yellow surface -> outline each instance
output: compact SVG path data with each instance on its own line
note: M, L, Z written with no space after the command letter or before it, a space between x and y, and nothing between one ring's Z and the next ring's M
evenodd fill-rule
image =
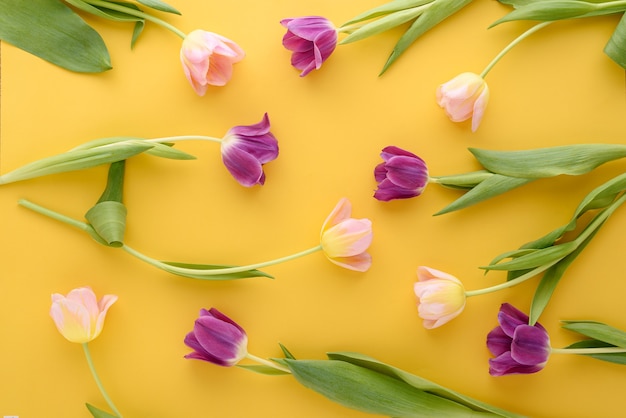
M164 18L186 32L202 27L236 40L247 52L227 87L210 89L205 97L196 97L184 78L178 57L180 39L150 23L133 51L129 50L130 26L91 19L109 46L114 69L102 75L78 75L58 68L3 43L0 172L4 173L30 161L64 151L90 139L121 135L149 137L190 134L221 136L233 125L256 123L267 111L280 145L280 158L266 166L267 185L250 189L239 186L222 166L216 143L182 143L178 147L199 157L194 161L168 161L141 155L128 163L126 197L129 214L126 241L155 258L192 262L244 264L280 257L316 245L321 224L341 196L351 199L355 217L369 217L374 224L373 267L363 275L330 264L321 253L265 269L277 278L215 283L170 276L120 251L100 246L81 232L17 206L17 199L26 198L79 219L100 195L106 171L104 167L3 186L0 191L0 414L31 418L88 417L84 402L108 409L90 375L80 346L67 341L57 332L48 314L50 294L89 284L99 294L118 294L100 337L89 345L107 390L125 417L360 417L366 415L337 406L287 377L271 377L182 358L190 350L182 343L201 307L216 307L240 323L249 332L249 350L259 357L280 357L279 341L300 358L322 359L327 351L358 351L497 406L533 417L614 417L623 414L624 367L575 356L552 355L545 370L530 376L489 377L485 336L496 324L497 307L505 300L527 311L536 280L506 291L470 299L463 315L440 329L425 331L417 314L412 286L419 264L441 269L461 278L469 290L502 282L504 276L496 272L484 277L478 266L566 222L584 194L624 169L624 162L610 163L588 176L540 181L464 211L439 217L430 216L459 195L433 184L417 199L384 203L371 198L375 185L372 172L383 146L396 145L422 155L434 176L462 172L477 168L466 148L515 149L589 142L621 143L626 137L625 73L601 51L619 20L614 16L553 24L516 47L487 76L492 96L480 130L472 135L468 123L452 124L434 102L435 87L463 71L478 72L511 40L530 25L524 22L486 28L509 9L493 1L475 2L420 39L383 77L376 77L401 31L394 31L339 48L320 70L302 79L289 63L290 53L283 48L281 18L317 14L339 23L382 2L292 1L206 2L171 0L184 16ZM573 342L576 336L560 328L560 319L592 319L626 329L623 300L626 289L623 237L626 215L621 208L571 267L541 320L557 348Z

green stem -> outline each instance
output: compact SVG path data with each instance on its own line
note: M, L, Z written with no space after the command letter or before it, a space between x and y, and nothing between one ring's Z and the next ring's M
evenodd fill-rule
M618 347L609 347L601 348L600 347L596 348L551 348L551 353L558 354L579 354L583 355L594 354L601 354L622 353L626 353L626 348Z
M74 219L51 210L46 208L24 199L21 199L17 201L19 205L29 209L43 215L64 223L82 230L88 232L89 228L88 224Z
M141 11L118 4L112 2L100 0L83 0L87 3L94 6L98 6L112 10L118 11L126 14L144 19L150 21L159 25L169 30L184 40L187 35L183 32L177 28L170 24L160 19L148 14Z
M245 356L249 359L264 365L283 371L287 373L291 373L292 372L288 369L283 367L275 363L260 357L258 357L249 353Z
M476 296L497 291L517 285L533 277L546 270L561 260L556 260L551 262L544 265L538 267L530 271L523 275L516 278L497 285L481 289L469 291L465 292L466 297Z
M319 245L312 248L287 256L264 262L242 266L231 267L207 270L179 267L164 263L160 261L147 256L124 244L121 248L130 254L156 267L170 272L182 274L191 274L208 276L242 272L261 268L292 260L321 250L323 246Z
M221 143L223 140L219 138L207 136L193 135L187 135L183 136L177 136L165 137L150 139L145 140L145 142L151 142L164 143L180 141L189 140L201 140Z
M529 29L515 39L500 52L485 68L480 75L483 79L487 74L498 61L515 46L520 42L530 35L546 26L552 22L550 21L546 21L538 24Z
M82 345L87 361L89 367L93 377L103 397L111 409L117 417L122 418L122 416L110 398L105 390L103 385L97 373L89 350L88 343L83 343Z

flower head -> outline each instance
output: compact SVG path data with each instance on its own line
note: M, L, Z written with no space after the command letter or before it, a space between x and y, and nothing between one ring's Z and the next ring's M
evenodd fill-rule
M470 72L466 72L457 76L451 80L439 86L436 92L437 104L444 109L448 117L454 122L460 122L472 118L472 132L476 131L483 117L489 98L489 89L484 79L479 75Z
M371 255L366 252L372 241L372 225L370 219L355 219L350 217L352 208L348 199L342 198L335 207L322 226L321 235L321 245L325 254L331 262L345 268L362 272L368 270L371 265Z
M334 26L328 19L318 16L305 16L307 17L291 18L284 19L279 23L288 29L283 38L283 44L286 49L292 51L291 64L297 69L301 70L301 77L305 76L314 69L319 69L332 53L336 47L338 38L337 31Z
M180 55L185 75L197 94L203 96L206 92L208 85L223 86L229 81L232 75L232 66L243 59L245 55L244 51L234 42L218 34L201 30L195 30L187 35L182 44Z
M441 271L420 265L417 270L418 281L414 285L414 291L418 299L418 314L424 320L423 324L425 328L430 329L436 328L450 321L460 314L464 309L466 301L465 289L461 281L451 275Z
M66 297L56 293L52 295L52 303L50 311L51 316L60 333L67 339L72 342L81 343L86 343L98 337L102 330L106 314L111 305L117 300L117 295L105 295L98 301L94 292L88 286L71 290Z
M551 351L548 333L542 325L538 323L532 326L528 325L529 317L508 303L503 303L499 311L498 316L499 326L493 329L487 336L487 346L490 352L496 357L489 360L490 367L489 372L492 376L499 376L511 374L528 374L538 372L544 368Z
M223 139L221 147L222 157L225 166L237 181L244 186L249 187L257 184L263 185L265 181L265 175L262 165L276 159L279 153L277 140L270 131L270 123L267 114L264 114L262 121L256 124L245 126L236 126L230 129Z
M375 198L382 201L388 201L396 199L404 199L418 196L422 193L428 182L428 170L426 164L421 158L414 154L394 146L387 146L382 150L381 155L384 162L379 164L375 167L374 174L378 187L374 195Z
M222 366L233 366L247 356L247 344L248 340L246 332L236 323L228 317L214 308L209 309L211 310L201 309L199 316L196 320L192 331L185 336L184 343L195 351L184 356L188 359L196 359L205 361Z

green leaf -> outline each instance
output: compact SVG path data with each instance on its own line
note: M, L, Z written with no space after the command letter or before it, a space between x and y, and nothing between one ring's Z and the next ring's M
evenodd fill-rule
M450 204L445 207L436 213L435 216L444 214L463 209L475 204L491 198L526 184L535 179L526 179L503 176L504 175L494 174L484 180Z
M97 5L93 5L82 0L64 0L68 3L83 11L94 15L103 18L115 21L127 22L131 22L143 20L142 18L121 11L109 9L105 6ZM121 6L137 11L141 11L134 3L120 2L114 2L113 5Z
M560 146L519 151L496 151L473 148L468 148L481 165L487 170L505 176L523 178L545 178L560 175L579 175L587 173L607 162L626 157L626 145L616 144L578 144L574 145Z
M0 0L0 39L51 63L68 70L83 73L98 73L111 69L110 57L105 44L100 35L67 6L58 0Z
M265 365L244 365L238 364L237 367L265 375L284 375L289 374L289 372L283 371L276 368Z
M343 39L339 44L346 44L364 39L366 38L386 31L410 21L416 18L424 12L424 8L414 8L412 9L402 10L379 18L362 26Z
M604 51L610 58L623 68L626 69L626 14L624 14L621 19L611 37L605 46Z
M490 177L494 176L494 174L485 170L481 170L472 172L453 175L439 176L430 176L429 181L448 188L466 190L471 189Z
M139 3L159 11L181 15L179 11L170 5L160 0L137 0Z
M108 164L126 159L146 151L154 147L151 143L136 141L138 142L120 142L101 147L71 150L64 153L42 159L29 163L10 172L0 176L0 185L8 183L30 179L42 176L91 168L99 165Z
M509 261L480 267L481 269L490 270L504 270L508 271L517 270L530 269L558 261L577 249L578 243L574 242L567 242L562 244L551 246L546 248L538 249L534 251L528 252Z
M395 0L369 10L358 15L341 25L341 28L357 23L372 19L389 14L399 11L417 7L433 2L434 0Z
M583 335L587 337L607 343L617 347L626 348L626 332L600 322L592 321L578 321L568 320L562 321L563 325L563 328Z
M175 269L169 270L168 271L173 274L179 275L185 277L206 280L230 280L257 277L264 277L273 279L275 277L256 269L235 273L219 274L204 274L200 271L197 273L183 273ZM216 265L198 264L164 261L160 261L169 266L200 270L211 270L235 267L231 265Z
M196 159L196 157L183 151L177 149L173 147L173 143L165 143L153 142L137 137L107 137L89 141L74 148L71 150L91 149L102 146L120 142L135 143L135 142L152 144L152 148L148 148L145 152L148 154L164 158L180 160L187 160Z
M415 388L455 402L468 407L474 411L487 413L487 416L497 416L515 418L520 418L521 416L501 409L449 389L433 382L390 365L381 362L373 358L359 353L349 352L332 352L327 355L332 360L341 360L388 376L394 378L399 379ZM476 414L470 416L484 416Z
M285 357L285 358L290 359L295 359L295 358L292 354L284 345L279 343L279 345Z
M104 411L99 409L88 403L85 404L87 408L94 418L117 418L117 416Z
M595 359L609 362L622 365L626 365L626 353L593 353L591 354L581 354ZM566 347L566 349L594 348L606 348L615 347L614 345L608 344L597 340L591 339L589 340L583 340L572 344Z
M369 413L399 418L410 418L443 416L451 418L458 417L467 417L472 414L472 410L456 402L416 388L399 379L348 362L337 360L292 360L286 359L285 361L294 376L301 384L346 407ZM483 416L496 416L491 414Z
M136 22L134 26L133 31L131 42L131 50L135 45L145 26L145 20L141 20Z
M569 0L545 0L543 1L535 1L524 4L519 3L515 9L500 19L493 23L490 27L496 26L501 23L519 20L554 21L566 19L590 17L595 16L617 13L626 10L626 6L620 2L596 2Z
M432 4L409 28L401 37L394 47L381 72L380 75L387 71L392 64L423 34L437 25L450 16L457 12L473 0L435 0Z

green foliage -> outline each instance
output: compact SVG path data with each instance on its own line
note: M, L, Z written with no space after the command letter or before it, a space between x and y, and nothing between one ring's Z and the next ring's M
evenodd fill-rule
M117 418L117 416L104 411L99 409L88 403L87 402L86 406L89 411L94 418Z

